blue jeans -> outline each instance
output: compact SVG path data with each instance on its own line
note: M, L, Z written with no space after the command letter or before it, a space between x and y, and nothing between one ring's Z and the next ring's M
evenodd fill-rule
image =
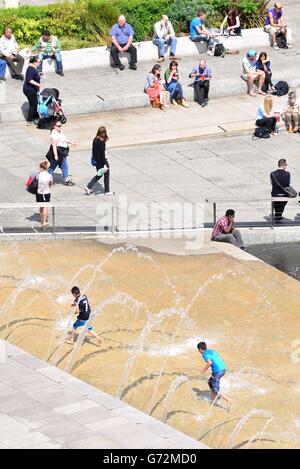
M0 60L0 78L1 78L5 77L6 67L6 61L5 61L1 59Z
M55 61L56 74L63 71L62 62L62 58L60 52L55 52L53 56L50 55L42 52L42 53L39 54L39 57L41 61L41 63L38 68L38 72L42 72L42 70L43 60L48 59L54 59Z
M63 177L64 177L65 181L68 180L68 167L67 158L63 158L61 165L58 160L53 159L48 170L48 173L51 174L54 172L58 165L60 165Z
M153 43L158 47L159 53L159 57L164 57L166 52L165 49L165 45L170 45L170 55L171 55L175 56L177 43L177 38L175 37L167 40L160 38L153 39Z
M220 390L220 379L224 376L225 372L225 370L217 373L212 373L212 376L209 378L208 383L209 386L211 390L214 394L218 395L218 394Z
M214 44L214 43L213 39L205 34L200 34L202 35L191 36L192 43L193 42L199 42L204 41L208 42L208 47L212 47Z

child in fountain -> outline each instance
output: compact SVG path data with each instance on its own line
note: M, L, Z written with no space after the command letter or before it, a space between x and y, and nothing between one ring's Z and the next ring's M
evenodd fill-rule
M210 366L212 371L212 376L208 379L208 384L212 394L213 400L213 404L221 396L227 403L229 408L231 403L231 399L220 391L220 379L224 376L226 369L225 363L224 362L217 352L211 349L207 349L206 342L200 342L197 346L199 352L202 356L206 363L206 365L202 371L201 374L205 373Z
M76 308L74 313L77 314L77 319L74 323L71 335L71 338L67 340L67 344L68 343L73 345L75 340L76 333L78 328L85 326L89 319L91 312L90 304L86 295L81 295L80 290L76 285L70 290L75 299L71 306ZM101 340L97 334L93 330L92 326L87 326L86 331L98 340L98 344L100 346Z

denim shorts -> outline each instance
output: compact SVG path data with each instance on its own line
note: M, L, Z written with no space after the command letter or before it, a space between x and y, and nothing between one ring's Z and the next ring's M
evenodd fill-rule
M212 373L212 376L209 378L208 383L209 386L211 390L214 394L218 394L220 390L220 379L224 376L225 372L225 370L217 373Z
M85 324L88 322L85 320L81 320L77 319L73 324L73 329L77 329L77 328L85 326ZM88 331L89 329L89 331L93 329L92 326L88 326L87 329Z

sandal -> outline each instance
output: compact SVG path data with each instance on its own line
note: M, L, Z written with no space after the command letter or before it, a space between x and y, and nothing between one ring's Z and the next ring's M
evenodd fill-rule
M266 95L268 93L263 92L262 90L258 90L257 93L262 95Z
M296 126L293 130L293 133L297 133L299 130L298 126L297 128Z
M251 91L247 94L249 94L249 96L255 97L256 95L257 94L252 91Z

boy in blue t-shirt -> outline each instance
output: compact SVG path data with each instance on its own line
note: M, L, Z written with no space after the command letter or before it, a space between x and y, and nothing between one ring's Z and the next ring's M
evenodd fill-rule
M74 322L72 331L71 336L66 342L73 345L75 340L76 333L78 328L85 326L88 321L91 313L90 305L88 299L86 295L81 295L80 290L76 285L70 290L75 299L71 306L76 308L75 313L77 316L77 320ZM86 326L85 328L87 332L97 339L99 345L101 344L101 340L99 336L94 332L92 326Z
M200 342L197 346L199 352L202 356L206 363L206 365L202 371L201 374L205 373L210 366L212 371L212 376L208 379L208 384L213 396L213 404L219 397L223 397L227 403L229 408L231 403L231 399L220 391L220 379L224 376L226 369L225 363L224 362L217 352L211 349L207 349L206 342Z

